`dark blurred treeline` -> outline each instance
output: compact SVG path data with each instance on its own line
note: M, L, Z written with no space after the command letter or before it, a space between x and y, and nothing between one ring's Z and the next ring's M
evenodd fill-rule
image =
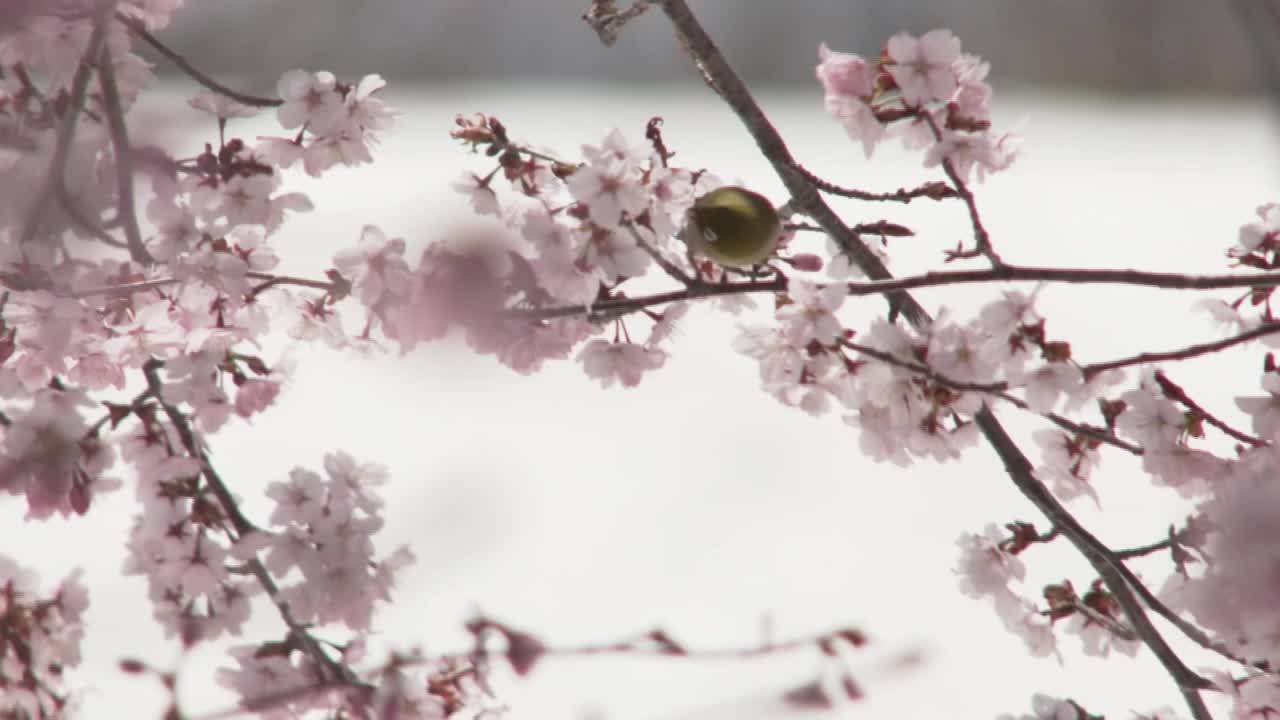
M991 60L997 84L1084 88L1119 93L1250 93L1270 86L1266 58L1280 43L1280 27L1266 0L690 0L690 4L742 74L753 83L779 86L811 82L815 48L823 40L836 49L873 55L894 32L950 27L962 38L965 49ZM583 81L613 83L688 82L689 70L665 18L656 9L627 27L616 46L605 49L579 17L589 0L188 0L188 7L161 37L203 67L267 84L286 68L332 69L345 74L378 71L399 81L462 81L500 79L509 82Z

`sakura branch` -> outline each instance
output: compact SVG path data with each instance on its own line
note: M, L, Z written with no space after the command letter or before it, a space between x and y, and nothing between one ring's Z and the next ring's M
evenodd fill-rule
M200 471L231 524L236 539L244 540L252 533L261 532L243 513L230 489L214 468L202 444L184 414L173 405L163 400L164 385L159 375L160 364L152 362L144 368L149 392L160 404L179 437L188 456L197 461ZM252 574L262 586L288 628L290 641L297 643L313 660L323 682L340 682L352 686L360 686L353 671L344 664L336 661L324 650L320 643L294 616L270 573L260 560L254 557L247 561Z
M1156 655L1175 681L1193 716L1198 720L1208 720L1211 716L1198 691L1210 685L1185 665L1150 622L1117 568L1121 563L1060 504L1034 476L1031 464L985 405L974 417L979 428L1001 458L1014 484L1067 536L1104 579L1137 632ZM697 64L709 74L722 95L755 138L761 150L772 163L792 194L798 207L809 212L817 221L873 280L887 279L888 274L881 262L854 237L850 237L844 226L825 205L803 175L793 172L794 163L783 142L683 0L666 0L661 6L687 45ZM905 317L918 327L926 324L927 316L915 301L900 293L895 297Z
M1005 264L991 245L990 237L981 219L975 197L958 170L952 156L958 148L950 147L943 149L945 145L958 145L969 141L945 136L936 119L930 114L922 113L918 116L927 125L937 144L933 155L942 167L955 193L964 203L969 215L975 241L975 248L971 251L954 250L948 253L948 260L960 259L980 255L986 257L993 268L999 268ZM966 129L989 129L989 122L984 119L975 123L963 123ZM955 115L948 113L948 120L952 119Z
M1136 365L1146 365L1160 362L1185 360L1220 351L1233 346L1253 341L1280 331L1280 323L1263 323L1254 328L1220 340L1192 345L1178 350L1152 353L1143 353L1116 360L1085 365L1081 369L1086 376L1092 376L1105 371Z
M1208 411L1188 396L1185 390L1171 380L1162 371L1158 371L1152 376L1167 396L1186 406L1206 422L1234 439L1253 447L1259 447L1269 443L1264 440L1238 430Z
M486 665L499 658L523 674L547 656L650 655L735 658L814 647L829 658L862 635L846 630L760 647L695 652L660 631L614 643L560 647L485 617L471 624L477 647L455 657L397 654L359 670L372 615L412 557L406 547L374 556L386 470L335 451L324 456L324 474L299 466L267 486L271 517L254 523L211 460L208 444L221 426L266 412L286 385L287 371L259 354L280 317L292 339L343 348L414 348L456 332L473 348L526 375L572 356L602 386L635 387L675 350L670 341L693 301L736 312L763 294L771 307L744 317L732 348L758 363L761 388L783 404L817 416L839 412L866 457L899 464L954 461L981 436L996 451L1013 483L1051 523L1044 535L1025 522L961 539L961 589L994 601L996 612L1035 656L1054 653L1061 635L1078 635L1087 653L1132 652L1143 642L1174 680L1196 720L1208 718L1199 689L1232 692L1233 712L1276 712L1280 691L1275 675L1255 671L1243 682L1208 680L1187 668L1147 617L1159 614L1194 642L1258 671L1280 664L1276 640L1239 629L1276 626L1274 589L1256 579L1255 548L1276 546L1280 373L1268 355L1258 396L1235 398L1252 423L1252 435L1215 416L1160 371L1145 369L1129 391L1111 391L1126 368L1201 357L1265 338L1276 329L1269 298L1280 283L1280 204L1263 205L1227 254L1249 273L1194 275L1124 269L1023 267L1001 260L979 215L972 178L1008 169L1016 154L1015 138L992 131L987 66L948 31L894 35L872 60L820 47L816 72L827 110L869 156L885 140L899 138L947 178L884 194L841 188L800 165L683 0L592 3L584 17L606 45L651 5L660 5L703 77L744 123L790 194L782 214L807 216L790 228L823 232L836 245L829 258L783 245L769 274L748 279L690 256L678 237L695 198L724 184L711 169L693 165L656 116L635 145L619 130L571 157L518 140L492 115L458 119L453 135L495 161L453 185L502 228L446 238L421 250L376 225L367 224L321 278L279 272L274 237L294 213L313 209L304 194L287 191L292 167L314 176L373 161L373 145L395 116L378 75L346 83L328 72L284 71L275 98L236 94L157 39L179 3L125 0L66 15L32 4L26 12L68 24L65 47L23 54L40 36L30 33L0 68L0 114L20 129L11 188L35 190L0 226L9 243L0 256L0 380L7 400L0 412L0 489L22 498L32 519L88 513L94 494L113 490L116 459L137 489L138 516L127 542L128 572L147 578L155 621L185 644L239 634L256 592L266 593L284 625L283 638L237 645L217 680L242 698L236 709L280 715L319 710L362 716L453 717L495 708ZM1027 282L1201 290L1244 287L1246 296L1210 307L1237 335L1167 351L1080 366L1066 340L1049 337L1035 295L1010 285ZM1200 501L1188 530L1147 546L1111 551L1064 505L1081 496L1099 499L1090 477L1108 446L1136 455L1154 484ZM884 264L893 247L866 245L866 238L912 235L905 224L837 217L823 194L879 202L958 198L965 202L976 248L948 251L950 258L984 255L992 267L893 278ZM186 157L132 143L127 111L151 77L129 40L149 44L206 89L190 102L211 124L204 151ZM65 695L52 668L30 662L47 645L76 635L83 598L73 577L51 596L9 582L26 572L0 556L10 607L57 620L37 628L0 627L17 658L29 715L55 716ZM1099 577L1079 595L1066 580L1045 588L1040 602L1009 589L1025 572L1019 552L1059 537L1070 541ZM927 315L909 291L991 282L995 297L972 319ZM1032 435L1044 458L1036 466L995 419L993 398L1053 422ZM1127 565L1165 548L1177 570L1157 596ZM885 295L891 315L855 329L841 317L860 296ZM281 132L245 139L234 121L272 107ZM1219 457L1197 446L1207 423L1239 442L1235 458ZM676 288L637 296L633 279L655 276ZM78 241L101 243L102 257L71 257ZM1068 417L1096 404L1103 422L1093 426ZM77 122L97 123L107 132L77 134ZM1055 713L1080 706L1036 699ZM1277 694L1257 709L1264 682ZM115 401L132 381L146 390ZM14 688L10 655L0 678ZM171 692L177 674L155 671ZM98 173L87 184L71 170Z
M797 163L794 167L811 184L824 193L837 196L871 202L895 202L907 204L914 200L924 198L940 201L957 196L955 189L940 181L930 181L918 187L909 189L903 188L890 192L877 193L853 188L842 187L821 178L803 166Z
M171 62L180 70L201 85L222 96L251 107L278 107L284 103L283 99L256 96L236 91L224 85L198 69L177 52L170 48L149 32L143 23L122 13L117 13L115 17L123 25L129 29L130 33L141 39Z

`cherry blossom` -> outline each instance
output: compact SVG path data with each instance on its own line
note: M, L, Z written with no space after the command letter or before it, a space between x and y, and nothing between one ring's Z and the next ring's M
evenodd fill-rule
M1253 429L1258 436L1268 439L1274 439L1280 428L1280 374L1272 372L1262 376L1262 387L1269 395L1259 396L1239 397L1235 399L1236 405L1243 411L1250 415Z
M919 104L935 100L948 101L957 88L956 73L952 66L960 57L960 41L948 30L933 30L918 38L903 32L893 36L887 42L887 52L893 63L887 68L902 92L904 99L911 104Z
M873 93L875 77L873 71L864 58L857 55L832 51L824 42L818 49L819 64L816 69L816 75L828 99L835 97L856 98L860 99L869 97Z
M314 134L325 135L334 130L343 119L346 111L342 96L338 91L336 78L333 74L325 71L311 73L301 70L292 70L283 74L277 84L277 91L285 103L276 111L281 125L288 129L296 128L305 124Z
M351 280L357 296L365 305L372 307L388 296L400 297L408 294L412 283L411 270L404 259L405 241L401 238L388 238L383 231L375 226L367 225L361 231L360 244L358 248L340 250L334 257L334 264L338 271Z
M616 382L627 388L638 386L645 372L660 368L666 361L666 352L653 347L627 342L611 342L601 339L596 339L587 343L578 354L577 360L583 364L584 370L588 376L599 381L603 387L610 387Z
M1081 716L1075 705L1068 700L1055 698L1042 694L1036 693L1032 699L1032 714L1016 716L1009 714L1001 714L996 720L1081 720Z
M789 294L792 301L777 310L776 315L789 341L796 347L801 348L813 341L826 346L833 343L843 328L834 313L842 306L846 296L844 288L837 284L822 286L807 281L797 280L791 283Z
M0 684L6 688L0 695L0 712L15 717L56 717L69 699L63 684L64 670L78 666L81 660L81 642L84 634L83 615L88 606L88 591L81 581L81 574L78 570L67 576L53 592L40 592L37 572L21 566L6 555L0 555L0 584L5 590L0 606L0 624L6 628L6 642L0 646Z

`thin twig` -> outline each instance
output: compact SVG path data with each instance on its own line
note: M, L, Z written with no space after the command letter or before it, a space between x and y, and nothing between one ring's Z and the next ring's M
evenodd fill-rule
M1138 547L1123 549L1113 551L1115 556L1120 559L1125 560L1143 556L1166 549L1171 548L1173 544L1172 539L1167 538L1161 541Z
M1149 272L1127 269L1057 268L1005 265L997 268L950 271L933 271L914 276L846 283L848 293L853 296L887 295L892 297L904 290L974 283L999 282L1058 282L1072 284L1118 284L1162 289L1201 290L1241 287L1261 287L1280 286L1280 273L1262 273L1255 275L1196 275ZM786 281L782 278L775 278L765 283L742 283L717 286L718 290L699 293L703 295L786 291ZM612 311L633 312L649 306L692 297L684 294L673 298L671 293L630 298ZM591 310L585 305L547 307L524 312L530 317L541 319L581 315ZM594 303L591 308L602 306Z
M123 228L129 253L133 261L144 266L152 264L153 259L143 243L136 213L133 183L133 164L132 151L124 118L124 113L108 46L104 44L101 52L98 73L109 130L114 150L117 187L117 216Z
M839 345L884 362L905 369L937 383L956 390L989 394L998 394L1010 388L1008 382L980 383L956 380L942 374L927 365L902 360L887 352L848 340L842 339Z
M177 278L167 277L95 288L64 293L64 297L81 298L103 295L124 295L156 289L183 282ZM291 276L284 276L258 272L247 272L244 277L264 281L250 290L251 294L257 294L270 287L282 285L292 285L328 291L337 290L335 282Z
M830 195L874 202L891 202L910 203L913 199L928 198L938 201L957 196L955 189L941 182L931 182L912 189L901 188L891 192L878 193L838 186L818 176L797 162L793 167L819 190Z
M686 287L691 288L702 283L687 275L660 253L658 249L652 246L644 240L631 222L626 222L625 226L639 247L650 256L661 269L669 276Z
M1171 381L1163 371L1157 371L1154 375L1156 381L1167 396L1185 405L1208 423L1230 437L1253 447L1259 447L1270 444L1266 441L1238 430L1208 411L1190 398L1182 387Z
M966 206L973 230L977 252L987 258L992 267L1000 268L1005 264L993 247L978 210L975 197L959 174L950 158L942 157L941 164L944 172L950 180L954 189ZM936 142L942 142L942 133L933 117L928 112L922 112L918 115L927 122Z
M150 33L142 23L121 13L117 13L116 17L132 34L141 39L166 58L195 81L208 89L245 105L256 107L277 107L284 104L282 99L256 96L236 91L220 83L196 68L181 55L162 43Z
M1072 609L1084 615L1092 621L1101 626L1113 634L1123 639L1131 642L1140 640L1139 634L1116 619L1104 614L1076 599L1071 605Z
M1245 332L1220 340L1188 346L1178 350L1161 352L1143 353L1112 361L1085 365L1081 369L1087 378L1105 371L1133 365L1148 364L1165 361L1175 361L1188 359L1225 349L1235 345L1245 343L1270 334L1280 332L1280 322L1265 324Z

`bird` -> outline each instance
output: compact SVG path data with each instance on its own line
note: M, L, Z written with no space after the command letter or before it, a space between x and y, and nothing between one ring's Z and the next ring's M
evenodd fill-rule
M739 269L748 269L761 264L775 252L782 236L782 224L779 214L771 202L761 194L738 186L724 186L708 192L696 199L687 213L682 235L691 254L707 258L724 267Z

